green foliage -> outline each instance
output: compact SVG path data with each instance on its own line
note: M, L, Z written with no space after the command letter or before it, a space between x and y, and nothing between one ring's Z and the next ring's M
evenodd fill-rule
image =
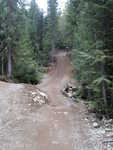
M113 75L112 68L113 70L113 58L112 60L113 52L113 29L112 31L113 25L113 15L112 11L113 7L113 2L110 0L103 1L101 0L100 1L94 0L85 0L87 1L81 0L70 0L67 5L66 13L67 23L67 32L71 33L68 36L71 41L67 43L69 46L71 42L72 52L72 60L74 76L80 83L80 84L85 85L83 89L91 88L93 92L93 95L87 97L89 99L94 99L94 102L96 105L103 106L102 109L113 106L112 99L112 92L111 88L113 87L112 83ZM90 95L90 93L86 94Z
M110 85L111 83L112 82L103 76L104 77L102 77L102 76L93 81L93 84L99 86L97 85L101 85L103 81L107 84Z
M37 83L40 81L41 71L40 67L41 67L48 64L49 60L50 42L48 39L46 28L47 28L47 20L45 16L43 15L43 11L40 10L35 0L32 0L29 8L26 9L26 5L22 1L18 0L12 1L14 0L5 0L7 1L1 0L0 3L0 59L1 57L0 63L1 67L0 69L0 73L3 75L7 75L9 70L10 72L12 77L20 82ZM10 49L10 54L9 52Z
M56 46L56 39L57 25L57 0L48 0L48 16L47 14L48 28L47 26L48 32L47 33L49 36L51 47L50 46L51 50L50 54L51 62L55 61L52 59L54 59L54 55Z
M21 39L18 44L17 46L16 53L14 59L14 70L13 74L15 78L19 80L20 82L33 83L38 83L40 79L40 73L38 67L39 69L39 67L34 58L35 57L33 49L30 41L28 36L27 36L25 32L24 33L23 31L24 35L25 36L21 35Z
M107 119L107 117L108 117L112 118L113 116L113 112L112 105L109 105L109 107L104 104L100 101L91 100L93 101L89 101L88 104L89 111L94 112L92 113L96 113L97 117L99 117L99 119L102 119L103 115L105 115Z

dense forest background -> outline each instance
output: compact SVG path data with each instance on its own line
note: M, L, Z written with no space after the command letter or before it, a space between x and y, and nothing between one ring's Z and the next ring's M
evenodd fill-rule
M97 112L106 114L113 115L113 109L112 111L113 103L113 47L113 0L68 0L65 9L62 13L58 8L57 0L48 0L48 13L45 15L41 9L40 9L35 0L31 0L31 4L27 7L23 0L0 0L0 71L1 77L5 76L19 82L34 83L39 83L44 66L46 66L51 62L53 62L55 49L65 49L71 53L71 57L73 68L73 76L78 82L80 86L78 89L78 95L85 99L89 100L89 105Z
M31 83L38 83L40 80L42 67L47 65L49 62L52 56L51 56L55 48L55 36L54 38L57 22L56 24L57 18L57 3L55 1L48 1L48 15L44 15L43 11L39 8L35 0L31 1L30 5L25 5L24 1L18 0L0 0L0 59L1 68L0 66L0 72L2 76L6 75L9 78L11 78L17 81Z

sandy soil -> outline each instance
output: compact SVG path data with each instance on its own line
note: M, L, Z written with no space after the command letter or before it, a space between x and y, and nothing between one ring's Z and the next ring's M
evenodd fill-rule
M39 108L37 106L33 106L29 95L29 91L24 84L12 84L8 83L0 82L0 150L102 150L100 140L92 134L91 129L85 114L86 110L84 104L80 103L74 103L69 100L62 95L61 92L62 87L71 79L71 74L72 68L68 58L65 53L61 53L56 56L57 57L57 61L56 65L50 73L43 79L41 84L36 86L47 93L49 97L49 103Z

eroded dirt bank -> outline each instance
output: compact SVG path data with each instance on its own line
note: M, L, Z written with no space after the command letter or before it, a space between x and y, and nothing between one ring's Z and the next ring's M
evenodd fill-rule
M57 63L53 70L44 78L41 84L36 87L41 89L47 93L49 97L49 103L40 107L34 106L29 96L29 89L25 85L19 84L12 84L0 82L0 150L102 150L101 143L92 133L90 126L85 118L85 114L86 110L82 103L74 103L68 100L62 95L60 91L65 84L70 80L71 76L71 66L68 58L65 53L60 53L56 56L57 58Z

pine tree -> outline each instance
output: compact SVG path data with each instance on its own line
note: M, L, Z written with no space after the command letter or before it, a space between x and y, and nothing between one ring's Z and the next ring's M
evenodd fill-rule
M53 60L53 56L55 52L55 46L56 38L57 24L57 0L48 0L48 26L50 39L51 45L51 62L55 61Z
M39 80L39 68L38 64L40 60L37 60L37 56L39 52L39 46L41 42L42 48L44 43L40 41L42 40L43 42L42 35L40 38L40 33L41 35L43 31L42 27L43 21L42 13L43 14L38 8L37 4L35 3L34 7L36 8L36 15L33 13L31 13L31 9L26 9L26 8L23 2L18 0L17 1L13 0L8 0L4 1L2 0L0 3L0 50L0 54L1 62L0 60L1 67L1 71L0 71L2 75L6 75L7 74L9 78L15 78L21 81L25 82L29 81L34 82L38 82ZM32 34L33 37L32 40L30 39ZM24 59L23 64L21 62L22 59ZM18 67L20 66L20 63L22 67ZM32 15L30 17L29 13L30 14ZM33 36L32 32L33 33L35 34ZM33 44L34 41L34 46Z
M18 27L18 0L7 0L5 1L1 1L1 6L0 10L2 11L1 14L1 26L2 30L1 37L1 51L5 51L6 54L7 52L7 58L8 60L7 59L8 68L7 66L8 70L7 73L8 77L11 77L12 75L12 54L15 47L16 42L17 38L15 33L17 33ZM2 58L2 65L3 63L3 59L4 55ZM2 72L4 72L3 69L3 64L2 67Z
M112 49L113 47L113 40L112 36L113 34L112 30L113 24L113 17L112 12L113 6L113 2L109 0L105 1L99 0L101 1L93 0L89 1L89 0L85 1L81 0L70 0L67 7L66 11L67 15L66 14L67 22L67 26L68 26L67 30L70 34L69 38L70 39L69 46L71 43L72 51L72 56L73 68L75 73L74 75L82 86L83 86L83 91L85 86L85 97L89 99L93 99L96 102L98 110L101 108L104 113L105 109L101 107L103 105L108 106L110 107L112 103L113 105L112 99L113 101L112 94L113 96L112 87L112 79L113 75L111 71L113 67L112 55L113 55ZM70 37L71 35L72 37L71 39Z

